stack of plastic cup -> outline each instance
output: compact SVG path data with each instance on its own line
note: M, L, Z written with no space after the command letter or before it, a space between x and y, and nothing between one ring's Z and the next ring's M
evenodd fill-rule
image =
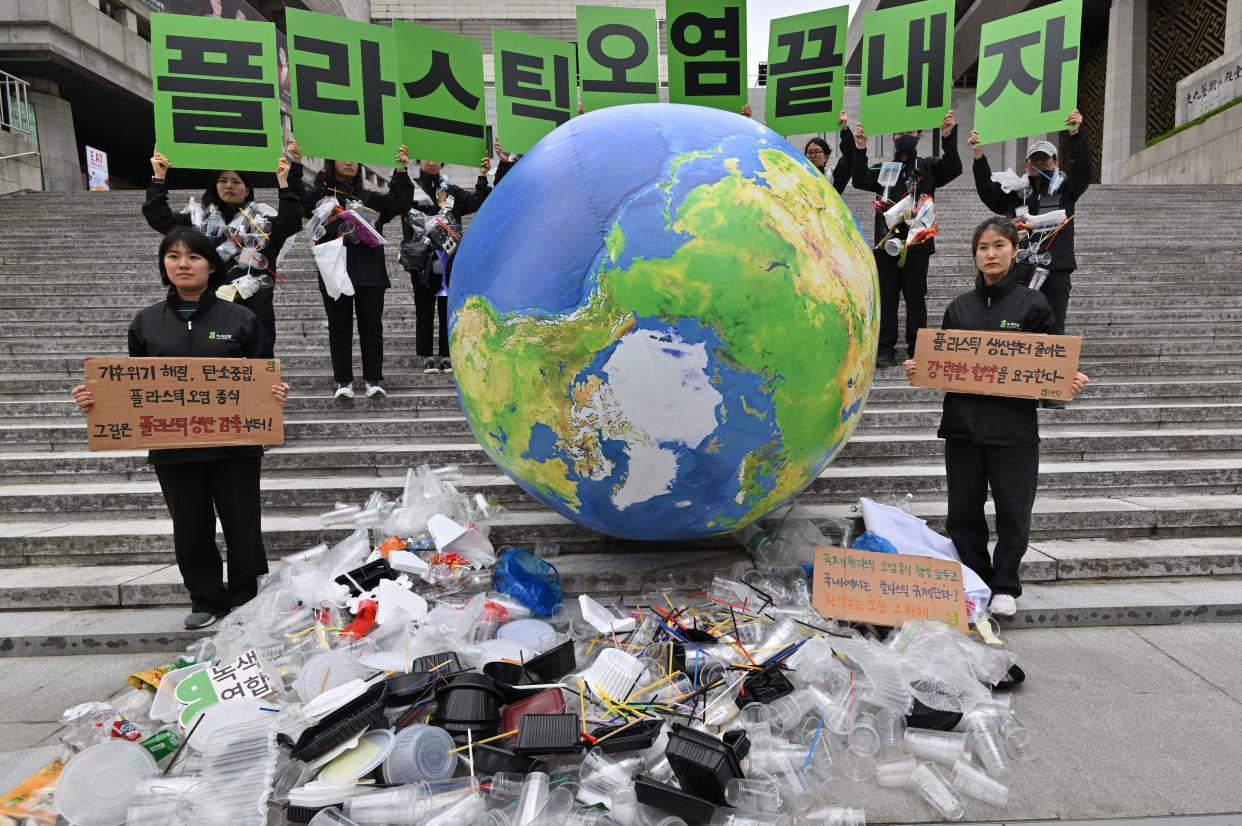
M970 739L967 734L914 728L908 728L904 735L904 743L907 751L917 757L951 766L958 758L970 758Z
M988 775L1006 782L1012 777L1005 746L997 729L995 714L977 708L964 715L961 726L969 733L973 750Z
M361 826L377 826L390 823L414 823L417 816L419 797L419 790L417 786L405 786L385 791L353 798L344 802L344 815Z
M511 816L511 820L514 826L531 826L547 802L550 794L549 785L550 779L548 775L542 772L531 772L527 776L515 810Z
M1007 784L996 778L989 775L965 759L959 759L952 768L952 785L959 793L996 806L1005 807L1010 789Z
M1039 751L1038 739L1034 732L1027 728L1010 710L999 715L998 722L1000 731L1003 737L1007 753L1013 759L1018 761L1027 762L1034 760L1038 755Z
M848 736L848 749L860 755L867 755L873 757L879 753L881 741L875 718L872 714L865 712L858 716Z
M905 716L890 709L881 709L874 714L875 725L880 741L879 757L889 759L896 758L903 754L903 740L906 727Z
M911 775L910 782L924 799L939 813L948 820L961 820L966 812L961 802L954 793L943 773L935 764L925 762L918 765Z
M640 814L636 791L632 785L613 791L611 798L610 815L618 826L640 826Z
M451 778L457 762L451 752L457 746L446 730L430 726L416 724L403 729L397 734L395 744L382 769L386 782L392 784L416 784L423 781L438 781Z
M724 799L729 806L743 810L761 813L778 813L787 808L787 802L783 795L779 786L764 779L753 778L749 779L732 778L727 781L724 791Z
M460 826L477 823L483 816L486 810L486 804L481 794L476 792L463 798L448 808L427 820L419 821L427 826Z
M815 826L866 826L866 819L864 810L860 808L837 806L831 806L811 811L807 813L799 819L799 823L815 824Z
M638 757L617 758L597 747L592 749L583 760L579 772L580 785L579 796L582 801L590 805L601 802L606 802L616 792L631 785L636 774L643 769L643 760Z

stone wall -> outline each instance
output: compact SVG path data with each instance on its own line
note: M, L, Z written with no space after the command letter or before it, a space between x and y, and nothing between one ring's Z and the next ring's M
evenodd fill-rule
M25 155L21 157L8 157L17 154L36 151L37 147L25 139L7 131L0 130L0 158L8 158L0 161L0 194L23 190L42 191L42 176L39 155Z
M1242 183L1242 169L1237 159L1242 156L1242 106L1235 106L1134 155L1121 163L1120 184L1215 184Z

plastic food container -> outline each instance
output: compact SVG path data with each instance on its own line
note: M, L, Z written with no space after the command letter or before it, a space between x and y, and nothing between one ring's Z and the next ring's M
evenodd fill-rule
M53 800L57 813L76 826L119 826L125 822L130 803L144 778L157 772L155 759L141 746L124 740L109 740L83 750L68 761L57 780Z

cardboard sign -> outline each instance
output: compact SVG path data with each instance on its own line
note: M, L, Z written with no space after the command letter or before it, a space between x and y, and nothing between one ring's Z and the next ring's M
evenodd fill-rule
M970 330L945 330L926 328L919 330L915 350L916 372L910 384L953 392L1036 399L1071 400L1072 384L1077 372L1081 347L1081 337Z
M814 554L813 606L823 617L895 627L908 620L932 620L944 622L964 632L968 632L968 611L960 562L942 560L928 557L816 546Z
M581 78L582 100L586 111L592 111L616 105L659 102L658 25L655 9L576 6L579 69Z
M208 708L222 702L245 699L262 699L272 696L276 690L272 680L264 670L256 649L249 649L230 664L217 663L188 676L175 687L174 696L183 706L178 719L182 726L188 728L196 717Z
M399 56L400 108L403 114L404 140L411 157L474 166L492 153L486 137L486 116L482 44L477 39L394 19L393 27Z
M94 394L95 404L87 416L89 450L155 449L283 444L283 411L272 396L271 386L280 383L280 360L184 358L92 358L85 361L86 388Z
M747 13L745 0L667 0L667 43L668 93L670 102L700 105L739 113L747 102L746 79L746 27Z
M158 13L151 15L151 58L156 144L174 167L250 171L274 171L283 151L278 90L275 26L269 23Z
M88 191L110 191L107 154L88 145L85 149L88 175Z
M849 6L832 8L771 20L768 53L768 78L765 100L765 124L785 136L818 132L830 132L836 129L837 113L843 106L844 82L843 66L844 58L843 48L848 21Z
M558 126L568 121L577 112L577 81L574 45L562 41L501 29L493 29L493 47L496 99L497 136L507 152L526 153L543 137Z
M862 87L859 119L869 135L938 127L951 106L951 88L953 61L954 0L925 0L921 2L869 13L865 16Z
M395 34L392 28L291 8L286 11L287 30L293 91L291 113L293 130L305 154L391 167L402 142L402 118L397 95L398 63Z
M983 143L991 143L1038 133L1061 131L1077 100L1081 25L1081 0L1065 0L985 24L981 31L974 127Z

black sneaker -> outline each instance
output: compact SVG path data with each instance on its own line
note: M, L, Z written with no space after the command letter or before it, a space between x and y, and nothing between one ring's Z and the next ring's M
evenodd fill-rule
M894 353L890 352L882 352L877 355L876 363L876 367L881 369L894 367L896 364L896 357Z
M433 374L441 372L434 358L429 357L425 359L423 372L426 374Z
M209 627L215 623L217 619L217 615L210 612L203 612L195 611L186 616L184 623L184 628L188 630L197 630Z
M1052 409L1061 410L1066 409L1066 402L1059 400L1054 400L1044 399L1040 401L1040 406L1045 409Z
M451 359L447 357L442 357L439 362L439 368L442 373L452 373L453 369Z

